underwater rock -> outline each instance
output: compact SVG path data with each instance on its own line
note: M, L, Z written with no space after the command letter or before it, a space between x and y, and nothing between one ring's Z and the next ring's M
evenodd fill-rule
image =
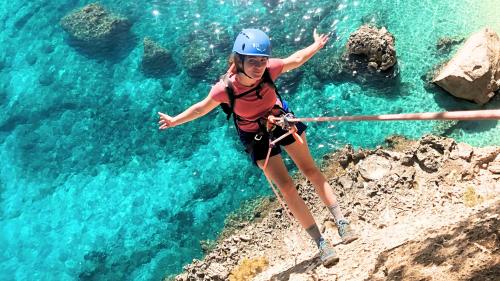
M48 86L52 84L55 80L55 75L54 71L46 71L41 73L38 80L41 86Z
M377 70L385 71L395 65L397 61L396 59L395 42L394 36L388 32L386 28L383 27L379 29L369 25L362 25L357 31L350 35L346 46L348 55L362 55L367 57L368 61L368 67Z
M92 3L63 17L60 22L63 29L81 46L93 49L110 47L115 44L116 40L115 39L124 33L127 33L131 27L131 23L128 19L109 13L104 7L97 3Z
M37 54L32 53L28 53L25 55L25 59L27 63L31 66L32 66L37 62L38 58L36 55Z
M190 76L195 77L206 77L211 75L215 75L209 79L218 79L219 75L227 70L227 66L225 59L231 51L233 38L225 27L217 23L212 23L202 30L196 30L188 34L186 34L179 40L178 44L183 46L180 60L182 64L183 68L185 68Z
M500 40L498 34L491 29L485 28L469 37L463 46L458 50L456 55L437 73L433 81L435 83L451 94L457 97L475 102L479 104L484 104L492 98L500 86Z
M0 106L4 104L5 102L6 104L8 93L7 95L7 91L4 89L0 88ZM1 180L0 183L1 185Z
M466 39L462 38L455 38L447 37L443 37L439 39L436 44L437 51L440 53L446 53L450 51L453 46L460 44Z
M49 54L53 52L55 48L54 45L50 44L51 43L47 43L43 45L42 50L45 54Z
M448 135L456 129L460 123L460 121L458 120L441 120L436 122L432 129L431 134L435 135L444 136Z
M160 46L159 44L148 37L145 37L143 42L144 46L144 52L142 60L142 70L145 74L150 75L158 76L163 74L169 69L175 67L171 54L168 50Z
M189 75L195 77L199 77L204 76L214 56L212 54L209 48L210 44L206 41L196 40L192 44L185 48L182 55L183 59L182 60L185 67Z
M105 270L105 263L108 256L105 252L97 251L90 251L84 255L84 261L82 266L82 270L78 276L80 280L92 280L101 272Z
M296 91L299 85L301 80L304 73L304 71L298 70L294 71L292 71L284 73L280 76L280 81L279 85L276 85L279 87L280 93L289 94L287 93L292 93Z
M15 28L19 30L23 28L30 20L42 7L42 5L38 5L40 6L37 6L32 9L28 9L28 12L26 13L16 20L14 24Z
M166 92L169 91L172 87L172 82L170 80L166 79L162 79L160 82L161 85L163 90Z

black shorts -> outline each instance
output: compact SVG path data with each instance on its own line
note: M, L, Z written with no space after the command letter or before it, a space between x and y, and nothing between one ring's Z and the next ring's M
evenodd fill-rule
M250 154L251 157L254 164L259 160L263 160L266 159L269 147L269 135L264 134L260 140L255 140L255 136L257 135L257 132L246 132L239 129L239 136L240 140L245 147L245 151ZM295 139L292 134L288 136L279 141L271 150L270 156L278 155L282 151L280 146L285 146L294 143ZM273 132L272 136L275 139L288 132L279 127L277 127ZM301 122L296 123L297 132L300 136L306 129L308 126Z

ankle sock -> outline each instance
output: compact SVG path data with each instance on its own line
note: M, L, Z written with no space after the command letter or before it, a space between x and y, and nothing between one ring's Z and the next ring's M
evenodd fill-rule
M312 225L306 229L306 231L311 237L315 242L318 247L319 247L320 241L323 239L319 229L317 225L315 224Z
M342 213L342 212L338 203L335 204L328 207L329 210L333 216L336 223L339 224L337 223L341 220L346 220Z

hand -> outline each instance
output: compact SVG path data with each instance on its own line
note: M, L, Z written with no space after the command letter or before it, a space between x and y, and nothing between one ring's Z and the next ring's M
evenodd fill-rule
M329 39L329 38L327 35L323 34L318 34L316 28L315 28L313 32L314 44L318 45L318 49L320 49L324 47Z
M161 112L158 112L160 120L159 121L160 126L159 129L162 130L175 126L174 118L168 115Z

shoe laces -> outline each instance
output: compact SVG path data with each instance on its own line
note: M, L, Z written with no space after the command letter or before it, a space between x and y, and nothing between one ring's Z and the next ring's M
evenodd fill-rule
M326 240L320 240L318 248L319 248L319 253L321 258L323 258L325 257L333 254L333 250L329 245Z
M345 220L339 220L339 222L337 224L339 235L342 237L344 237L349 230L349 222Z

